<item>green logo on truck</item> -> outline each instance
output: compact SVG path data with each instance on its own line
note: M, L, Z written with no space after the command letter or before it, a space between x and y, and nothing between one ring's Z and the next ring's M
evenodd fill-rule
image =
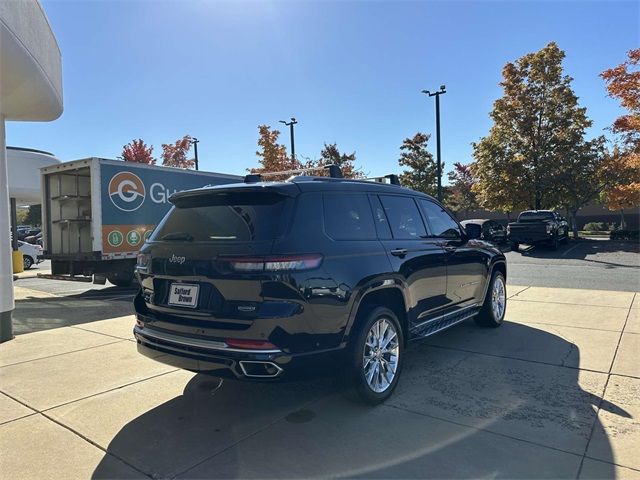
M141 241L142 237L138 231L136 230L132 230L127 233L127 243L132 246L137 246Z
M123 242L123 235L120 231L116 230L114 230L109 233L107 238L108 242L112 247L116 247L120 246Z

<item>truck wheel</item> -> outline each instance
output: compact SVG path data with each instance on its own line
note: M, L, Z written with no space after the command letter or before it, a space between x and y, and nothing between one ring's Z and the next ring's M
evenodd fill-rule
M29 256L25 255L23 258L23 266L24 270L28 270L32 267L33 263L34 263L32 258Z
M107 276L108 281L114 285L120 287L127 287L131 285L133 281L134 277L133 272L115 272L108 275Z
M506 310L507 301L506 294L506 286L503 274L497 271L492 274L491 282L487 291L483 305L480 311L474 320L479 326L495 328L500 326L503 322Z
M378 307L371 311L363 321L350 346L349 367L349 380L360 400L371 405L379 404L390 397L397 385L403 364L404 342L402 329L394 312L384 307Z

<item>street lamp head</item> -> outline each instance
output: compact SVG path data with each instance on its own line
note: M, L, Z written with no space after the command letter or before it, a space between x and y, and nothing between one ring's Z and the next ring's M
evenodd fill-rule
M291 117L291 122L295 124L297 123L297 120L293 117Z
M428 90L422 90L421 93L425 94L430 95L430 91Z
M444 92L446 88L446 87L445 85L441 85L440 88L440 90Z
M282 120L280 120L279 123L282 123L286 125L288 123L286 121Z

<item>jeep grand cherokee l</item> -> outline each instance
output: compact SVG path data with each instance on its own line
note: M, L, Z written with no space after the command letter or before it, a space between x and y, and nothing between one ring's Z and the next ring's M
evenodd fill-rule
M140 251L137 268L141 288L135 300L137 322L134 331L139 351L155 360L196 372L243 380L275 380L333 372L344 373L365 402L378 403L390 396L397 384L403 365L405 348L410 340L428 336L472 317L480 326L497 327L503 322L506 306L506 258L491 244L478 239L480 232L474 228L464 229L435 199L397 185L324 177L298 176L282 182L260 182L201 188L172 195L173 206Z

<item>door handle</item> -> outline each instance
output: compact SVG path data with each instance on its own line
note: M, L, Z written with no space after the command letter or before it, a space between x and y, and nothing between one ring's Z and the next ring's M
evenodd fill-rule
M402 257L406 256L407 252L408 253L407 249L401 248L398 248L391 250L390 253L395 256Z
M441 247L446 251L449 252L453 252L455 251L457 247L450 244L451 243L445 242L439 242L435 244Z

